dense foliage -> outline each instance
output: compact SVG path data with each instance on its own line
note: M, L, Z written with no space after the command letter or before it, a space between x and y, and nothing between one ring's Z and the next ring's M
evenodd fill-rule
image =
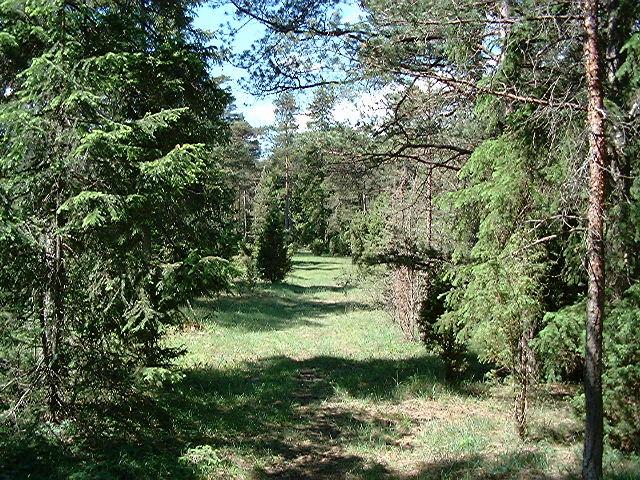
M229 97L207 73L207 63L214 52L205 47L206 37L191 27L191 4L180 2L153 2L136 6L125 2L7 1L0 5L3 56L0 110L0 249L1 261L0 280L2 409L16 420L29 405L38 410L46 405L48 417L56 421L94 403L132 395L146 374L164 368L180 352L161 343L166 328L179 322L178 308L195 295L227 288L232 270L226 259L235 251L228 207L231 199L222 171L215 162L214 147L227 139L227 128L223 116Z

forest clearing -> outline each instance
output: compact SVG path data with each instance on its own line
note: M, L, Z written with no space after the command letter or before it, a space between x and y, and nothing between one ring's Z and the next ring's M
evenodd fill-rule
M114 480L167 478L190 479L640 479L640 2L636 0L0 0L0 479Z
M445 380L443 364L419 345L408 343L393 325L388 315L373 303L370 289L354 283L353 270L348 259L296 255L292 271L285 282L214 300L204 298L195 301L188 326L169 340L188 349L180 364L181 377L155 392L156 406L130 406L127 430L115 431L107 443L82 446L71 456L62 444L43 457L29 450L16 450L11 465L27 465L8 478L61 478L291 479L413 480L448 479L569 479L578 477L581 423L571 414L569 386L545 385L532 406L530 439L520 441L511 417L512 401L508 385L482 383L482 368L455 382ZM605 460L610 479L638 479L640 465L615 455Z

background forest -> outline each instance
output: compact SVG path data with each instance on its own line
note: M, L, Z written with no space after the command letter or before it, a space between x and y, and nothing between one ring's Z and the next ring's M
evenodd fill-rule
M351 283L372 285L369 301L385 310L407 345L438 359L444 380L454 386L468 381L509 387L513 427L521 439L531 438L529 406L560 385L569 392L563 400L585 424L582 478L627 478L602 469L602 448L626 462L638 462L640 447L640 6L635 0L455 0L373 0L358 3L359 17L347 21L340 0L229 0L208 3L233 6L237 22L258 22L265 35L240 55L212 46L214 38L234 39L235 23L211 33L193 27L194 14L203 2L188 0L0 0L0 478L48 478L16 465L15 453L26 445L37 453L59 443L70 449L123 429L135 436L131 413L159 409L158 391L183 381L190 342L173 341L185 329L198 328L197 309L203 298L247 298L268 282L278 285L288 277L296 251L353 259ZM254 128L235 110L227 79L212 76L211 67L225 60L250 71L252 91L275 96L275 124L269 129ZM356 105L374 92L376 109L340 123L334 111L347 99ZM80 468L71 478L142 478L114 471L104 477ZM553 478L516 476L513 472L494 478Z

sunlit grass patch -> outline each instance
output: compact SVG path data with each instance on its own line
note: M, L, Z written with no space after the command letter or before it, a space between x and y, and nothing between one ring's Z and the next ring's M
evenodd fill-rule
M24 472L53 472L39 478L110 479L131 478L147 480L162 478L185 480L234 479L257 480L267 479L434 480L528 479L561 480L577 478L581 431L564 396L556 390L538 393L530 408L530 438L518 439L512 418L512 389L507 385L484 385L471 375L452 381L445 378L443 363L418 344L404 340L387 315L373 304L368 293L344 273L350 268L348 260L303 255L295 258L293 273L280 284L265 284L220 298L195 300L185 314L190 317L190 326L171 335L170 344L187 348L187 355L179 361L179 375L158 385L148 403L128 407L123 427L111 423L109 436L102 432L71 451L61 444L23 449L1 458L14 463L24 458L39 465L26 468ZM611 480L640 479L637 458L609 452L605 464Z

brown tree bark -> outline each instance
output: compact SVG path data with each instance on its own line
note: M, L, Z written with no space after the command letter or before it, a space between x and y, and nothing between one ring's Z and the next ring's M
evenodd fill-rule
M246 242L248 235L249 228L248 221L247 198L247 197L245 188L244 190L243 188L242 200L243 220L243 238Z
M291 200L290 174L290 163L288 155L285 158L285 210L284 214L285 220L285 230L288 232L291 228L290 204Z
M532 324L527 327L523 328L518 341L517 350L517 362L514 368L515 378L517 382L517 391L514 401L514 417L518 434L521 439L526 438L528 431L528 400L530 387L536 376L537 370L537 363L534 350L531 345L536 333L536 326Z
M45 282L41 319L42 365L42 372L44 383L47 389L46 400L49 418L54 422L60 421L62 415L63 405L61 386L62 373L59 348L62 334L64 315L64 307L62 295L63 285L63 267L61 243L60 236L55 232L51 232L46 235L44 249L44 260L47 272Z
M603 432L602 366L602 330L603 324L605 267L603 234L604 230L605 168L607 159L603 89L603 73L598 31L599 0L584 0L584 9L586 40L585 45L585 60L588 102L587 118L589 137L589 159L590 185L588 216L587 249L588 293L585 352L585 376L584 381L586 404L586 414L582 474L583 480L599 480L602 476Z

